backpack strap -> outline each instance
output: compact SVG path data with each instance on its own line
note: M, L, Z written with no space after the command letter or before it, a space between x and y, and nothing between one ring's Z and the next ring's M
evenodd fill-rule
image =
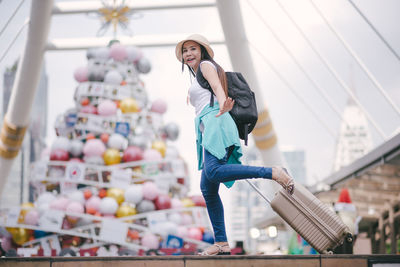
M247 123L243 125L244 127L244 138L245 144L247 147L248 139L248 125Z
M210 101L210 107L213 107L214 105L214 93L210 85L206 79L204 77L201 71L201 67L200 66L201 62L200 62L196 75L196 79L200 85L202 87L210 91L211 92Z

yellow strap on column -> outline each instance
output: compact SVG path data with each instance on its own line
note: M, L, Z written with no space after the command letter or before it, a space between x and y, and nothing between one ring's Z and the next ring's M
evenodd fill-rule
M256 125L252 132L255 137L255 143L258 148L264 150L268 149L274 146L277 142L277 138L274 132L273 131L273 126L271 121L269 117L269 113L267 109L266 109L262 111L261 111L258 116L258 120ZM264 136L266 138L261 138Z
M0 149L0 156L4 158L11 159L16 157L22 144L23 140L27 127L22 127L16 126L10 123L6 120L6 116L5 116L0 134L0 142L1 140Z

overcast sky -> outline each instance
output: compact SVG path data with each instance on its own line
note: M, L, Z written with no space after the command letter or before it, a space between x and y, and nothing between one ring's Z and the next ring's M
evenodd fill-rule
M257 102L263 102L269 109L280 146L287 146L304 150L306 154L307 176L310 184L329 176L332 168L336 140L317 120L278 78L255 51L251 49L253 60L264 97ZM374 119L384 131L386 136L390 136L400 125L400 118L389 105L315 11L309 0L280 0L314 44L328 60L343 79L354 87L361 103L366 107ZM165 116L165 122L173 121L179 124L181 129L180 137L175 145L189 164L192 178L192 192L199 193L199 174L196 169L196 161L194 131L194 109L186 104L186 97L189 80L188 73L181 74L181 67L174 54L174 47L166 48L143 48L144 54L152 63L153 68L149 74L142 76L151 99L161 97L167 101L169 108ZM328 19L341 33L396 104L400 106L400 63L383 44L350 4L347 0L324 1L315 0L316 5L321 9ZM277 42L249 5L247 0L240 0L248 40L268 58L292 86L336 133L339 128L340 120ZM275 0L249 0L269 23L307 71L339 108L343 110L348 97L345 92L319 60L279 7ZM142 17L131 21L130 27L135 35L173 34L178 33L200 33L206 36L224 36L216 8L193 9L143 12ZM54 123L56 116L74 105L73 94L77 84L73 77L73 73L76 68L86 64L86 51L54 51L46 53L45 57L47 73L49 77L48 140L49 145L55 136ZM400 0L354 0L355 4L359 7L396 51L400 54ZM59 38L94 37L101 23L94 16L80 15L53 16L49 38ZM24 21L28 17L31 1L27 0L0 38L0 52L3 53ZM0 73L4 72L5 68L11 66L23 49L26 33L26 29L0 65ZM20 1L4 0L0 4L0 27L3 26ZM214 46L216 60L227 70L232 69L225 45ZM384 141L369 124L375 147Z

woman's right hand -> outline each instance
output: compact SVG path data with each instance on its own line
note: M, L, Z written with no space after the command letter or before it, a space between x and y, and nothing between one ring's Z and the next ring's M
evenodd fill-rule
M234 104L234 100L232 98L228 97L225 101L223 105L220 108L219 113L214 117L218 117L220 116L226 112L228 112L232 109Z

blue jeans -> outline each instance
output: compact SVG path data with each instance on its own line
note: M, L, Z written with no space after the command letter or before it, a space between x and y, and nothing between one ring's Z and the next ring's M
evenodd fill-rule
M200 188L201 186L201 191L205 200L209 216L214 232L215 242L226 242L227 240L225 228L223 204L218 193L220 183L225 182L251 178L263 178L272 179L272 168L263 167L249 166L238 164L226 164L230 153L227 150L227 153L223 159L219 160L205 149L204 151L204 165L201 177Z

